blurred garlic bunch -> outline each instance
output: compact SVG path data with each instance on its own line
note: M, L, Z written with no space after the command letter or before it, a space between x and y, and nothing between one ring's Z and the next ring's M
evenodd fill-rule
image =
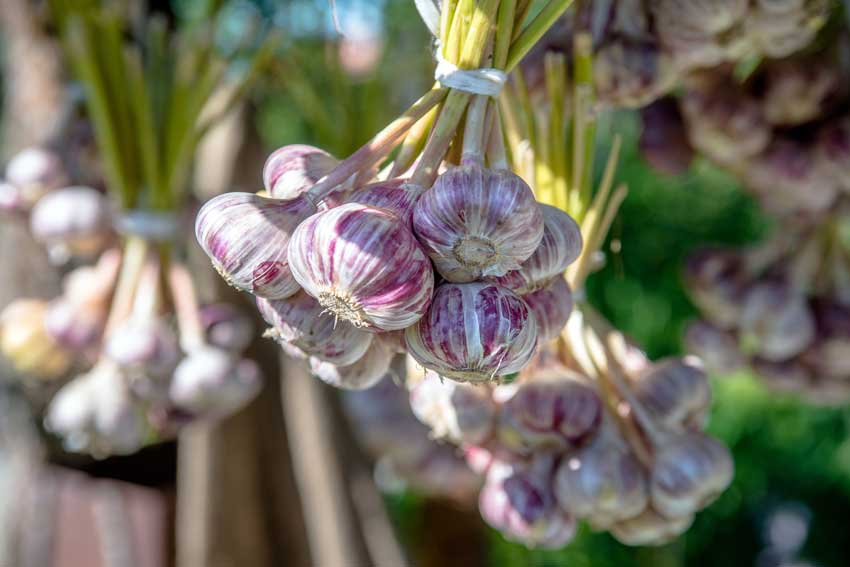
M850 297L850 257L846 235L847 211L837 210L817 226L799 226L779 232L763 243L744 250L709 249L698 253L688 261L685 274L690 293L704 319L692 324L685 337L689 350L702 357L710 371L723 375L748 366L770 387L798 394L814 403L839 404L850 399Z
M60 156L54 151L41 147L31 147L23 150L14 155L5 166L5 180L0 183L0 211L26 213L37 203L39 199L51 191L66 185L69 181L67 172Z

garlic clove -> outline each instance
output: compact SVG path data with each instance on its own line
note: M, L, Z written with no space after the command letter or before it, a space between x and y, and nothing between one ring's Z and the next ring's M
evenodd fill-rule
M531 257L524 261L519 269L510 271L502 276L484 278L505 287L521 295L530 293L542 288L556 277L563 274L569 265L573 263L580 255L583 243L580 228L574 219L560 209L544 204L539 204L544 223L543 238Z
M481 444L490 436L494 429L497 407L491 396L491 390L485 386L459 383L449 380L444 380L434 372L426 371L422 378L410 386L410 406L417 419L430 427L433 436L446 439L457 444L464 443Z
M566 325L573 308L573 298L569 286L563 277L557 277L546 286L536 291L523 295L522 299L527 303L536 320L538 332L538 341L542 343L557 337Z
M338 320L332 315L324 312L323 307L313 298L302 290L292 297L282 300L273 300L257 299L257 306L262 317L275 331L272 336L282 344L287 342L309 355L334 364L344 366L353 364L365 355L373 339L374 335L355 327L347 322Z
M705 507L729 486L733 478L734 470L731 454L725 446L715 439L702 433L690 432L677 437L673 441L658 448L650 475L650 494L653 507L659 512L667 517L686 517Z
M169 390L169 398L174 405L196 416L208 418L219 418L231 415L246 405L259 393L262 385L262 376L259 368L253 360L237 358L231 353L217 347L203 346L189 353L176 368Z
M342 366L321 360L312 356L309 361L311 373L327 384L339 388L350 390L360 390L372 387L385 377L389 371L394 354L385 344L375 338L371 342L369 348L361 358L350 365Z
M263 167L263 180L265 189L272 198L285 200L293 199L304 193L329 172L338 164L338 160L322 149L307 145L299 144L293 144L281 147L270 154Z
M537 344L537 327L533 315L524 301L508 289L494 284L480 282L464 284L444 283L437 288L430 307L423 318L405 331L405 338L410 355L423 366L443 376L462 381L497 381L499 377L509 375L522 369L532 357Z
M596 528L606 528L617 522L637 516L645 509L648 501L648 491L646 474L635 456L629 452L622 442L613 442L610 436L602 435L586 447L564 456L555 474L554 486L555 494L561 507L577 517L589 519Z
M289 251L289 264L296 281L327 310L341 320L365 329L390 331L404 329L420 319L430 303L434 283L433 268L416 240L400 219L390 211L354 203L350 203L314 215L301 224L293 235Z
M63 261L72 256L90 256L100 252L112 235L111 224L111 213L108 197L91 187L74 186L55 190L42 198L32 209L30 220L30 229L35 239L46 246L54 259Z
M581 379L565 375L558 378L532 380L518 384L515 393L503 402L499 416L498 439L503 446L519 454L528 454L547 449L562 449L582 446L596 433L602 421L603 407L599 396L592 385Z
M227 193L218 196L207 202L198 213L195 226L197 240L212 261L214 267L230 285L258 296L270 299L282 299L295 293L299 288L290 271L287 253L291 234L301 222L316 211L316 207L303 197L287 201L264 198L248 193Z
M439 177L431 189L422 194L414 207L413 224L416 235L433 261L438 272L449 281L461 283L470 282L485 276L499 276L516 269L535 252L543 237L543 216L531 190L520 177L508 171L486 169L472 164L451 168Z

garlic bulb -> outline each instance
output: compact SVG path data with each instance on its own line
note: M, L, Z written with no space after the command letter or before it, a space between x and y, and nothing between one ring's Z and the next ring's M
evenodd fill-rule
M497 461L490 465L485 484L479 495L479 509L484 520L508 539L530 546L552 549L563 547L574 537L576 526L575 519L561 510L556 504L551 481L553 462L549 456L539 456L529 463Z
M782 61L766 68L766 84L763 100L765 116L771 124L786 126L795 126L818 119L828 107L830 100L835 98L841 89L840 71L828 62L812 58L801 58Z
M307 145L298 144L284 146L276 150L269 155L263 167L263 178L264 186L270 197L286 200L296 198L309 189L337 165L338 161L322 149Z
M321 305L302 290L292 297L284 300L273 300L257 299L257 306L262 317L275 331L274 338L297 347L309 355L331 363L343 366L353 364L366 353L373 339L373 335L357 328L344 321L338 321L332 315L325 313Z
M44 323L44 317L47 310L47 302L35 299L17 299L6 306L0 314L0 351L17 371L48 379L59 378L69 369L73 361L71 353L62 348L48 333Z
M71 256L88 256L100 251L111 235L111 212L107 197L95 189L88 187L68 187L50 192L33 207L30 219L30 229L36 240L47 246L52 258L58 261L65 261Z
M563 274L569 265L577 259L582 250L582 238L580 228L574 219L560 209L541 203L539 207L543 217L544 225L543 237L539 245L531 256L523 262L519 269L511 271L502 276L485 278L506 287L519 294L524 295L542 288L556 277Z
M398 330L408 327L420 319L429 305L433 291L434 277L430 263L414 237L395 214L387 210L353 203L349 203L314 215L302 223L293 234L289 252L289 264L296 281L326 309L338 318L359 327L376 330Z
M217 418L229 415L240 409L256 396L262 386L262 377L258 366L254 361L247 359L239 359L226 351L215 347L203 346L189 353L176 368L169 390L169 398L176 406L197 416Z
M89 348L99 343L106 321L107 313L102 305L86 304L78 305L64 298L60 297L50 302L44 317L44 324L47 334L61 346L70 350L80 350Z
M489 170L473 164L449 169L438 178L433 187L420 197L414 209L413 222L416 235L433 261L438 272L450 282L470 282L485 276L499 276L516 269L535 252L543 237L543 216L531 190L520 177L506 170Z
M650 478L650 494L653 507L666 517L680 517L687 516L708 505L730 485L734 471L731 454L724 445L710 436L700 433L686 433L665 444L657 450Z
M819 0L772 1L759 1L745 20L745 31L757 48L769 58L784 58L808 46L816 37L820 29L829 18L830 2Z
M444 438L457 444L464 443L481 444L488 438L494 429L497 408L491 397L489 387L478 385L464 384L442 379L435 372L427 371L424 376L410 388L410 405L415 416L422 422L430 427L433 435L438 438Z
M728 29L741 21L747 10L748 0L714 0L710 2L699 0L651 0L650 7L659 21L681 29L699 31L706 34L718 33Z
M719 374L730 374L743 366L744 360L738 348L737 343L733 334L704 321L696 321L687 327L684 339L686 350L700 358L709 372Z
M819 159L824 165L824 169L831 172L832 176L845 192L850 191L850 115L846 115L821 127L818 136L816 151Z
M546 286L536 291L523 295L522 299L526 302L534 316L537 323L539 342L543 342L557 337L566 325L573 308L573 301L572 294L566 281L563 277L557 277Z
M359 390L372 387L385 377L389 371L394 354L387 345L375 337L372 341L367 351L360 359L349 365L343 366L324 361L315 357L311 357L309 363L312 374L327 384L339 388L350 390Z
M304 198L282 201L260 197L249 193L224 193L207 202L198 213L195 226L196 238L216 269L230 285L258 296L270 299L282 299L295 293L299 288L290 271L287 254L291 234L301 222L316 211L315 207Z
M143 446L148 432L144 416L131 394L119 369L109 361L101 361L88 373L77 377L60 389L51 401L45 419L45 426L47 430L63 437L63 445L70 451L87 452L99 457L115 454L131 454Z
M405 330L405 337L410 355L423 366L443 376L462 381L489 381L519 371L531 358L537 343L537 328L533 315L524 301L509 290L498 285L480 282L465 284L445 283L437 288L430 307L421 321Z
M811 344L815 337L815 323L813 315L807 304L805 296L783 284L768 282L755 285L747 295L744 301L740 324L740 338L744 350L756 354L767 360L777 362L789 359L801 353Z
M603 412L602 403L595 389L583 380L565 376L557 379L536 379L518 384L514 395L503 403L499 417L498 438L501 444L513 451L524 454L546 449L560 449L580 446L593 436L601 424Z
M670 55L654 40L621 36L614 36L604 43L594 56L594 83L600 99L617 107L638 108L646 105L665 93L675 84L676 77Z
M689 427L703 428L707 419L711 400L711 389L706 375L699 360L693 357L676 357L657 362L635 379L633 387L635 396L654 420L674 429Z
M31 204L27 202L21 190L10 183L0 180L0 212L19 212L27 210Z
M666 518L651 508L647 508L644 512L637 516L614 524L610 529L612 535L623 544L633 546L662 545L671 541L686 531L693 524L694 515L672 518Z
M680 109L676 98L668 96L656 101L640 110L642 127L639 142L639 147L642 158L658 172L669 175L679 175L685 173L689 168L695 153L693 148L688 140Z
M166 378L172 373L180 358L178 339L171 327L163 321L155 318L148 319L130 319L112 331L104 347L104 352L108 358L132 374L154 376Z
M391 211L404 221L406 226L412 230L413 212L417 200L423 191L422 187L410 183L402 179L393 179L391 180L369 184L353 192L349 198L350 202L386 209Z
M637 516L646 508L648 495L646 474L640 464L619 439L611 435L602 435L586 447L574 453L565 455L555 474L554 486L555 494L561 507L578 517L589 519L596 528L607 528L613 523Z
M202 306L199 313L205 332L206 340L213 346L233 352L240 352L247 348L254 336L254 325L250 318L238 308L224 302Z
M19 152L9 160L6 169L6 181L17 188L20 192L20 198L24 208L28 209L42 196L48 192L58 188L67 183L67 174L64 166L60 158L55 152L39 147L30 147Z

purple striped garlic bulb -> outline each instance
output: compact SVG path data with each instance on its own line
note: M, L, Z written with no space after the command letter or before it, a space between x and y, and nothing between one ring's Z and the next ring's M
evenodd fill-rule
M570 264L579 257L582 247L582 238L580 227L571 216L557 208L544 204L539 204L540 210L543 216L544 226L543 238L533 254L517 269L509 272L502 276L487 278L488 281L492 281L510 289L521 295L528 294L545 286L557 276L562 275Z
M559 378L537 379L519 383L514 394L502 404L498 428L498 439L503 446L519 454L526 454L542 449L559 449L577 447L587 442L598 430L602 421L603 411L602 402L593 386L581 379L565 376Z
M79 304L62 297L60 297L50 302L44 317L44 324L46 332L60 345L70 350L78 350L87 349L96 345L100 341L106 322L107 312L103 305L87 303Z
M573 308L573 297L568 285L563 277L558 277L542 288L521 297L527 303L537 322L539 342L543 342L556 338L567 323Z
M543 216L530 188L520 177L506 170L489 170L476 165L465 165L450 169L439 177L431 189L422 194L414 208L413 223L416 235L433 261L438 272L447 280L460 283L469 282L488 276L499 276L516 269L536 251L543 237Z
M372 387L385 377L390 370L390 366L395 353L391 350L387 344L375 337L366 352L360 359L349 365L339 365L324 361L313 356L309 360L311 373L328 385L348 390L360 390Z
M258 309L264 320L272 326L272 336L280 342L292 345L309 355L331 363L343 366L352 364L359 360L368 350L374 335L359 329L344 321L339 321L331 314L327 314L319 303L302 290L292 297L284 300L266 300L261 298L257 300Z
M303 197L287 201L265 198L249 193L224 193L207 202L198 213L195 225L196 238L216 269L229 284L239 289L267 299L281 299L292 295L300 288L290 272L287 254L291 234L299 224L316 211L315 205Z
M263 180L265 189L272 198L285 200L294 199L307 191L338 164L338 160L322 149L307 145L299 144L285 145L271 153L264 164L263 173Z
M689 432L664 443L656 452L650 478L650 496L653 507L666 517L681 517L689 515L705 507L727 488L732 480L734 472L733 461L728 449L716 439L702 433Z
M673 429L681 429L686 427L703 428L707 419L711 401L711 390L707 377L699 360L691 356L680 358L676 357L656 362L637 378L633 384L634 395L653 419Z
M169 389L169 399L175 406L196 416L215 418L230 415L244 406L258 394L262 384L262 377L259 368L255 362L249 359L240 359L227 351L214 347L202 346L189 353L176 368Z
M213 346L233 352L241 352L247 348L254 336L254 325L252 321L244 312L230 304L224 302L202 306L199 313L207 342Z
M537 326L533 315L524 301L508 289L491 283L478 282L465 284L444 283L437 288L428 311L418 323L405 330L405 337L410 355L423 366L443 376L462 381L476 382L491 381L518 371L526 365L533 355L537 342Z
M386 181L378 182L367 185L353 192L349 198L350 202L386 209L391 211L404 221L406 226L412 230L413 216L413 211L416 203L423 190L420 186L409 183L402 179L394 179Z
M46 246L52 258L61 262L65 261L71 256L88 256L100 251L111 236L111 214L109 201L105 195L90 187L75 186L56 190L43 197L32 209L30 220L30 229L35 239Z
M458 383L450 380L444 380L434 372L426 371L423 377L410 387L410 405L415 416L423 423L429 426L433 435L438 438L444 438L455 443L481 444L490 437L495 425L497 407L491 396L491 391L487 386Z
M289 266L296 281L332 315L359 328L388 331L404 329L416 323L427 310L433 292L434 278L431 264L411 232L395 214L387 210L354 203L350 203L314 215L302 223L293 234L289 250Z
M552 488L553 459L544 455L533 459L530 463L495 461L489 468L485 484L479 495L479 509L484 520L509 540L531 546L552 549L563 547L575 536L576 520L558 507Z
M663 516L649 506L640 515L619 522L610 527L610 533L623 544L633 546L662 545L671 541L688 530L694 519L693 515L669 518Z
M598 437L588 446L563 458L555 474L554 486L555 494L561 507L579 518L586 518L597 528L606 528L613 523L637 516L645 509L648 502L648 491L646 474L640 463L616 435L603 435Z

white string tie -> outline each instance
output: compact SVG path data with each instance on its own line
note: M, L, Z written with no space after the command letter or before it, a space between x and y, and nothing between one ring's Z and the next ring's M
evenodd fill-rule
M436 55L437 65L434 75L435 79L443 86L469 93L492 97L498 97L507 79L507 75L504 71L494 68L468 69L460 69L454 64L444 59L437 45Z
M115 224L118 232L127 235L138 236L147 240L160 241L170 241L176 238L179 228L178 218L175 212L146 210L128 210L118 217Z

